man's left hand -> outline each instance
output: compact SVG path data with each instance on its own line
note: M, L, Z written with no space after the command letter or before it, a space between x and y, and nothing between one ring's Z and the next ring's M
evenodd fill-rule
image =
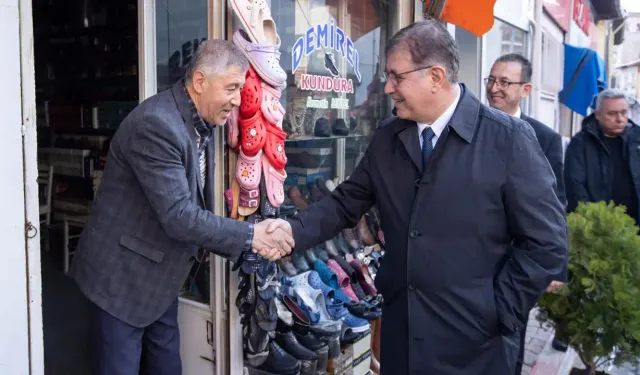
M549 285L546 290L546 292L553 292L557 290L564 285L565 285L565 283L558 281L552 281Z

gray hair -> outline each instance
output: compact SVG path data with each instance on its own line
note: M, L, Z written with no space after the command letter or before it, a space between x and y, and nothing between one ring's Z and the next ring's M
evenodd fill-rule
M388 44L385 52L387 56L399 49L403 48L410 53L412 61L416 66L422 66L437 65L441 66L445 69L447 78L450 83L457 83L458 79L460 59L459 49L457 44L445 26L438 21L432 20L427 20L414 23L402 29L392 37Z
M623 99L628 100L626 94L622 91L618 89L606 89L599 93L596 99L596 111L600 109L605 99Z
M193 75L196 70L200 70L209 76L217 76L225 73L231 66L235 66L246 72L249 67L249 63L247 59L243 54L240 49L231 42L226 40L213 39L204 41L200 44L186 70L185 76L186 82L191 82Z

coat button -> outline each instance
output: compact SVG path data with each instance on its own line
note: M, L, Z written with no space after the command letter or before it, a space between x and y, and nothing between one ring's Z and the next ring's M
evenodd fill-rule
M411 230L413 231L410 231L410 238L413 239L417 238L419 234L419 232L415 230Z
M416 179L414 183L415 183L415 187L418 188L420 184L420 179Z
M189 260L191 263L195 263L196 261L196 257L192 256L189 258Z
M409 282L408 288L410 291L414 291L416 288L414 283L412 281L410 284Z

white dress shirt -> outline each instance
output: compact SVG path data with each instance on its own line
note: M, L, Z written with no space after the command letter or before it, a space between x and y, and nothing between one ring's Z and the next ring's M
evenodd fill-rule
M437 141L453 115L460 99L461 90L458 86L458 91L456 97L450 106L442 113L438 119L431 124L417 123L418 132L418 136L420 143L421 150L423 146L422 132L426 127L431 127L435 135L431 141L434 149Z
M513 116L517 118L521 118L521 111L520 107L518 107L516 112Z

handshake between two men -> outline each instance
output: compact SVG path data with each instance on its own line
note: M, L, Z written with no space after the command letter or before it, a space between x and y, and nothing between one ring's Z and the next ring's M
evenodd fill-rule
M290 254L295 245L291 226L287 221L280 219L268 219L254 225L254 235L252 243L252 251L271 261L275 261Z

